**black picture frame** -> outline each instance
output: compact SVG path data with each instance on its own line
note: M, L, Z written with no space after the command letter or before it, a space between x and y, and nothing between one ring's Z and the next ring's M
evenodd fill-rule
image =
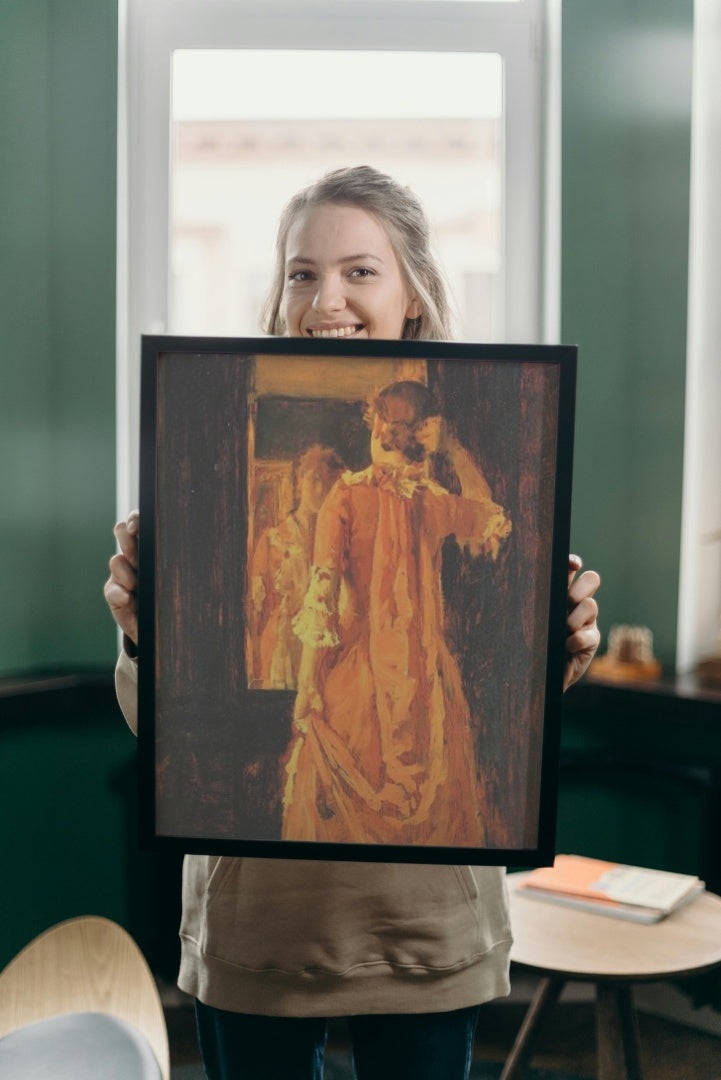
M139 578L139 699L140 837L142 848L223 855L520 866L548 865L554 855L567 592L576 370L576 347L331 339L142 337ZM308 548L287 532L303 518L293 462L321 446L340 457L323 489L323 508L315 522L315 551L343 548L343 582L329 607L367 644L353 658L342 641L309 652L323 677L299 676L294 638L280 649L298 610L271 625L262 614L269 592L295 604L283 575L305 591ZM448 441L415 466L411 488L387 497L373 488L380 474L369 458L374 395L382 385L421 382L442 414ZM442 520L444 536L459 507L487 523L491 512L480 494L471 507L467 461L510 521L510 533L483 542L458 544L462 520L425 567L428 525L388 525L380 540L379 500L409 521ZM395 567L389 581L372 580L366 600L348 592L346 577L365 582L369 564ZM310 727L298 716L297 679L313 689ZM412 630L432 601L442 618L416 638ZM475 789L455 776L470 748ZM415 703L404 728L396 699L406 691ZM263 548L280 558L272 567L256 553ZM317 481L324 469L300 466Z

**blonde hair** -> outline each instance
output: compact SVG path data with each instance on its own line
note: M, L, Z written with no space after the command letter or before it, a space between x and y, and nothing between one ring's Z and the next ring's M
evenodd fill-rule
M285 280L285 264L288 233L298 216L309 208L328 203L358 207L374 216L385 228L407 284L420 302L421 313L417 318L406 319L401 336L404 340L447 340L452 336L450 307L442 274L431 251L428 222L421 203L413 193L390 177L369 166L356 166L339 169L327 174L292 198L281 215L277 234L274 279L264 310L262 328L268 334L281 335L287 332L281 312Z

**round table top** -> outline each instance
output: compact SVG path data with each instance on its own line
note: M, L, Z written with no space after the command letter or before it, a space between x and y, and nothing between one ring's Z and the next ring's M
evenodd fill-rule
M592 981L605 979L652 980L695 973L721 965L721 898L707 891L657 923L645 924L578 910L525 896L518 885L526 873L508 873L508 879L512 927L514 939L511 955L513 961L549 974Z

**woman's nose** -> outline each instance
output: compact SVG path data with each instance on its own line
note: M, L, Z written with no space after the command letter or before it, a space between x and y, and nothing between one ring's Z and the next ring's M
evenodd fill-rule
M341 279L336 275L325 275L319 278L313 304L314 309L322 314L334 313L342 309L345 305L345 298Z

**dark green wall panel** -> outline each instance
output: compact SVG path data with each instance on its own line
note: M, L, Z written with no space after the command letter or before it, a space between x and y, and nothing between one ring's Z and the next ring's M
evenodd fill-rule
M2 376L0 403L1 500L0 557L4 568L0 630L0 674L50 667L110 664L116 639L102 599L101 588L113 542L110 530L114 519L115 183L116 150L117 0L0 0L0 143L3 149L0 170L0 328Z
M1 2L0 7L0 205L0 457L0 501L0 563L4 569L0 586L0 672L17 662L29 663L45 645L45 629L35 613L47 610L52 581L49 522L53 497L51 466L52 389L48 369L49 311L48 207L49 144L48 135L48 38L46 5Z
M56 711L39 722L28 715L27 722L3 730L1 802L4 821L14 820L14 828L5 832L3 846L6 865L16 870L12 889L3 902L5 930L0 941L0 966L38 933L59 920L86 913L101 914L127 925L130 906L129 849L135 838L130 834L128 817L133 812L133 785L124 784L123 764L134 760L135 746L116 709L96 710L92 720ZM130 799L122 788L130 787Z
M683 446L689 198L692 0L614 0L600 5L587 0L569 0L563 6L563 67L562 340L579 345L579 384L572 543L603 576L601 629L619 621L649 625L654 632L657 656L670 668L675 656Z
M32 691L12 693L7 686L0 688L0 819L3 823L2 848L6 871L0 902L0 969L31 939L56 922L84 914L100 914L125 926L141 947L153 968L171 980L177 972L180 857L141 852L138 847L137 742L124 722L116 701L112 680L109 674L35 682Z

